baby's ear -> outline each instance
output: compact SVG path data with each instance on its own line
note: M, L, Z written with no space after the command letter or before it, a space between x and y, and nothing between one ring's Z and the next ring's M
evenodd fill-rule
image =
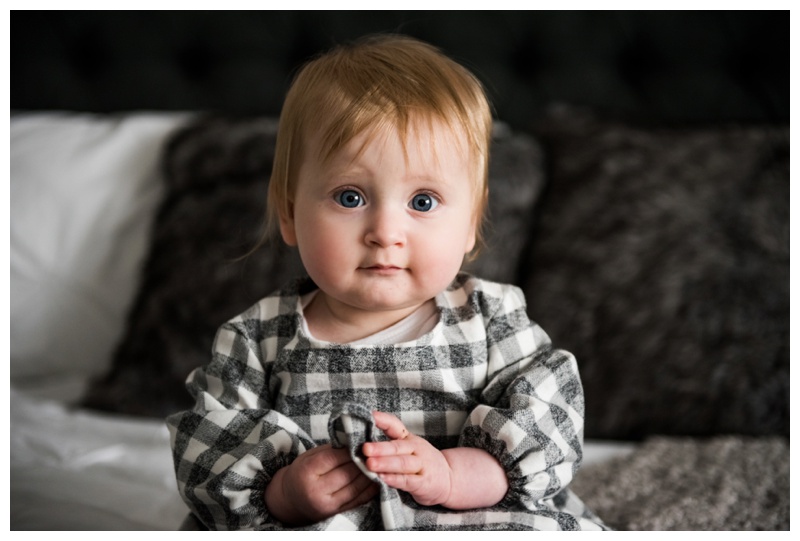
M478 217L474 217L470 225L470 232L466 240L465 249L464 254L470 254L476 246L477 239L478 225Z
M473 228L470 234L467 239L467 244L466 242L464 254L470 254L474 248L476 244L476 234L474 228Z
M289 204L286 212L281 212L281 214L279 222L281 235L285 243L290 246L296 246L297 242L293 212L293 204Z

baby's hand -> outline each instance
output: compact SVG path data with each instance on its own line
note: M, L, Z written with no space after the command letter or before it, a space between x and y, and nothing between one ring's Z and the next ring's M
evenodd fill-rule
M289 465L279 470L268 485L265 494L265 502L270 513L283 523L299 525L317 522L370 501L379 492L379 486L364 475L352 461L348 449L335 449L327 444L312 449L300 455Z
M376 411L373 415L376 424L392 440L387 442L369 442L363 444L362 451L367 458L366 465L369 470L379 474L382 480L391 487L409 492L417 503L424 505L444 504L449 499L452 485L452 471L444 455L437 449L424 439L409 432L401 421L393 415Z

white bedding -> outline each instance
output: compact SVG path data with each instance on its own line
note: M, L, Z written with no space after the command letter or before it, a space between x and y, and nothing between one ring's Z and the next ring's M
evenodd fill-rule
M175 487L167 430L162 421L107 415L70 407L81 395L89 378L106 370L137 285L138 272L146 252L148 232L162 192L158 166L159 149L169 134L187 120L187 114L142 113L117 116L53 113L12 115L10 144L11 192L10 457L10 530L168 530L177 528L188 512ZM585 464L595 463L632 450L632 445L587 441Z
M135 530L158 529L162 530L177 529L188 510L176 491L166 425L157 420L141 420L68 409L63 403L44 400L12 390L11 473L11 528L19 530L44 529Z

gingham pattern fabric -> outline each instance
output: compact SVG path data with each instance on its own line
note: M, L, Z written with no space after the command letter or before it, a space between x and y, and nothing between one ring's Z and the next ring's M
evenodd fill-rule
M372 422L370 411L379 410L397 415L410 430L440 448L463 446L483 448L497 458L508 474L509 491L497 507L463 512L417 505L408 494L382 485L379 499L305 528L314 530L369 529L405 530L412 529L599 529L605 526L566 487L578 469L582 454L584 398L575 360L570 354L553 348L547 335L527 318L523 294L515 287L481 280L462 273L447 290L435 298L441 319L433 330L415 341L389 346L351 346L318 341L303 333L300 296L315 287L308 279L300 280L267 297L219 329L209 364L192 372L186 386L197 401L194 408L167 418L179 491L196 517L210 529L287 529L267 513L263 498L265 487L276 472L306 450L327 442L347 447L360 468L359 449L363 441L386 439Z

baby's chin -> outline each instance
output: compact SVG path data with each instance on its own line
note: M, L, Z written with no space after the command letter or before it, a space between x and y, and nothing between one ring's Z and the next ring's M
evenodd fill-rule
M426 302L432 300L433 296L406 295L396 290L381 291L373 290L355 294L338 296L332 300L340 307L354 313L359 312L369 316L380 317L394 313L405 312L409 313Z
M377 266L357 270L352 276L329 281L321 280L314 280L323 294L336 303L351 310L361 311L377 315L382 312L392 312L412 310L433 299L450 285L456 276L458 269L454 271L419 274L408 268Z

